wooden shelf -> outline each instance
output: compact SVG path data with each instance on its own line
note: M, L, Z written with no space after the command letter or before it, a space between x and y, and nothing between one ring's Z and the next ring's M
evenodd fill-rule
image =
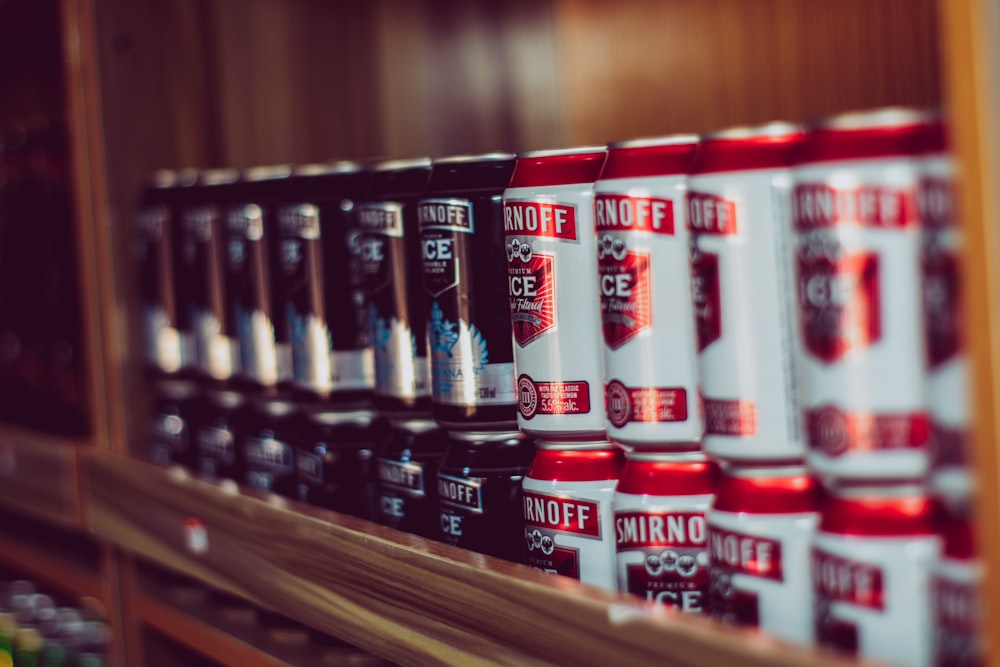
M6 532L0 539L0 564L17 573L60 589L64 592L80 598L93 598L107 603L104 589L100 574L65 557Z
M278 498L248 495L124 457L97 451L88 453L85 468L89 491L88 522L93 533L145 558L268 607L365 650L402 664L501 664L546 663L590 665L646 665L650 664L843 667L857 664L822 652L791 647L742 629L725 628L708 619L690 617L518 565L433 542L350 517L311 508ZM208 547L201 553L192 552L186 540L185 521L193 519L203 522Z

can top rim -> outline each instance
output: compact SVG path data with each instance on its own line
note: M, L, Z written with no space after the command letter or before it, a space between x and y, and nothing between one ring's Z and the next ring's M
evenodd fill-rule
M693 144L700 142L700 136L696 134L676 134L657 137L647 137L613 142L608 144L608 150L622 149Z
M847 500L856 499L865 499L882 498L886 499L911 497L917 495L926 495L926 488L913 480L891 481L874 481L866 480L853 482L835 482L827 484L826 488L833 497Z
M438 424L435 420L428 418L400 418L400 419L390 419L390 427L394 429L400 429L407 430L411 432L423 434L440 428Z
M722 468L724 475L737 478L778 478L808 476L810 474L808 469L804 464L780 465L765 465L759 466L748 465L740 465L736 466L728 463L723 463Z
M196 383L185 379L175 378L170 378L161 380L157 382L157 392L170 398L186 398L194 395L198 393L198 388Z
M417 169L419 168L430 169L432 164L431 158L427 157L418 157L416 158L394 159L381 161L375 164L374 169L375 172L380 172L397 171L409 169Z
M243 393L229 389L222 389L213 388L207 389L205 393L209 399L217 402L227 407L232 407L240 405L245 402L245 396Z
M178 184L180 175L177 171L169 169L158 169L153 172L149 180L150 185L155 188L169 188Z
M775 121L759 125L735 126L707 134L702 137L703 141L745 140L766 137L781 137L800 134L804 129L802 125L786 121Z
M490 161L501 161L514 159L518 156L512 153L500 152L491 152L482 154L467 154L447 156L433 159L431 164L451 164Z
M676 463L709 463L711 460L706 453L699 451L680 452L658 451L632 450L626 452L626 457L628 461L647 462Z
M292 168L290 164L279 164L277 165L265 165L250 167L244 170L243 174L244 180L252 182L281 179L290 175Z
M200 171L198 178L199 184L209 186L227 185L237 182L240 176L240 171L235 168L213 168Z
M823 118L814 123L811 127L815 129L834 130L846 130L873 129L906 125L914 125L926 123L934 117L931 111L913 107L897 106L891 106L874 109L851 111Z
M321 163L307 163L294 166L292 170L292 175L297 176L314 176L353 173L361 171L363 167L360 162L345 160Z
M359 409L357 410L324 410L316 412L307 412L308 419L327 425L336 425L351 422L355 423L365 421L370 422L374 420L376 415L374 410Z
M285 416L294 412L297 408L297 404L293 402L281 399L267 398L254 400L254 406L263 412L267 413L270 416Z
M601 145L596 145L592 146L588 146L546 149L523 151L516 154L517 159L523 159L553 157L594 154L607 152L607 146Z
M584 451L614 449L621 449L616 445L608 440L557 441L544 438L536 438L535 445L537 449L556 451L562 450L567 451Z
M527 439L519 430L511 431L453 431L448 434L453 439L470 442L492 442L515 439Z
M197 182L199 171L193 167L187 167L176 171L175 173L177 181L175 182L180 186L189 186L193 185Z

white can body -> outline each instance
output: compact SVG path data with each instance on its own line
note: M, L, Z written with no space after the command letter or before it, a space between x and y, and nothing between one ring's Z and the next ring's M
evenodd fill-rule
M542 436L603 437L605 426L602 385L603 373L600 339L599 303L596 278L596 253L593 229L593 183L511 188L504 192L504 205L509 297L514 345L514 368L517 379L518 427L525 433Z
M981 638L981 611L980 590L984 573L982 563L975 560L946 558L939 559L933 570L931 586L931 598L934 629L933 664L942 666L965 665L969 666L985 664Z
M690 178L687 200L687 226L691 235L692 294L698 337L698 358L705 413L704 450L720 459L732 461L800 461L805 455L797 406L797 367L793 337L796 326L791 297L791 278L787 258L787 231L791 177L788 169L762 169L749 171L697 175Z
M694 320L690 304L691 284L687 265L688 237L683 216L685 181L684 175L599 180L595 185L595 216L605 376L608 434L612 439L633 446L676 444L686 449L701 440L704 428L699 402Z

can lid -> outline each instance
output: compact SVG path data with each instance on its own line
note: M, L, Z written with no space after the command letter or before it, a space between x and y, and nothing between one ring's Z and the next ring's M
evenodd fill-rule
M198 184L211 187L225 185L229 185L238 182L240 175L240 171L235 168L220 168L216 169L208 169L200 171L198 177Z
M902 107L889 107L879 109L841 114L824 119L812 125L800 147L797 161L802 164L821 162L909 156L923 152L925 142L931 137L926 130L932 115L926 111Z
M528 440L527 436L519 431L449 431L447 436L451 439L466 442L473 444L501 442L508 441L515 441L520 444Z
M191 186L197 183L199 175L199 171L195 168L191 167L187 167L176 172L176 185L184 187Z
M717 488L713 510L754 514L796 514L817 512L820 508L820 484L800 466L767 468L726 468Z
M539 449L536 453L527 474L531 479L571 482L584 481L617 480L625 463L624 453L619 449L608 444L601 449Z
M353 161L335 161L327 163L312 163L296 165L291 169L291 175L296 176L318 176L335 174L356 173L362 170L363 166L359 162Z
M704 136L695 153L690 168L691 175L722 172L786 168L794 164L797 147L803 139L804 131L801 126L785 122L775 122L753 127L734 127Z
M253 401L253 405L256 410L271 417L284 417L296 411L297 407L296 403L280 399L268 397L262 397Z
M608 155L598 180L661 176L682 175L687 173L700 138L693 134L679 134L656 138L648 138L617 142L609 144Z
M382 161L375 165L367 196L370 200L396 196L413 196L423 193L426 189L431 173L431 159L426 157Z
M666 496L686 496L711 494L715 492L719 478L719 467L704 454L690 454L660 455L656 456L644 455L637 458L630 454L621 475L617 488L618 493L637 495Z
M323 411L311 412L306 413L308 419L326 425L358 424L363 425L369 425L376 419L376 413L372 410L321 410Z
M391 419L389 422L389 428L396 430L402 430L418 434L422 434L436 430L442 430L439 425L434 419L414 418L401 418L399 419Z
M922 486L910 483L836 488L832 489L824 498L819 530L823 532L874 537L902 537L938 534L941 525L940 509L935 501L926 494Z
M432 164L436 165L439 164L443 165L469 163L512 160L516 158L516 154L501 152L490 152L482 154L464 154L441 157L432 159Z
M173 400L182 400L192 397L198 393L198 387L195 382L188 380L171 378L158 380L156 386L155 390L158 395Z
M544 437L540 437L535 439L535 445L537 449L564 451L574 450L577 451L588 451L617 448L614 444L607 440L574 440L570 441L562 440L550 440Z
M375 173L382 172L386 172L401 171L415 169L421 169L430 170L432 162L429 157L416 157L418 158L398 159L394 159L381 161L375 164L374 169Z
M235 408L245 403L245 395L240 392L227 389L210 388L205 391L205 395L208 400L222 407L229 408Z
M522 152L518 154L514 169L508 188L552 186L593 183L599 175L607 154L607 148L602 146L583 147Z
M288 177L292 172L292 166L288 164L257 166L248 168L243 171L243 177L245 181L253 182L282 179Z
M154 171L149 180L150 186L154 188L168 188L176 186L178 183L178 172L167 169L161 169Z

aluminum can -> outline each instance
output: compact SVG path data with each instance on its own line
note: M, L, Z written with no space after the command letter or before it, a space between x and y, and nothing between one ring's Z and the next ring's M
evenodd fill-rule
M252 487L287 497L296 497L296 454L293 441L284 435L285 423L294 418L297 405L288 401L270 398L258 398L248 401L235 416L237 432L237 448L244 462L244 476L242 481Z
M285 200L278 211L278 265L281 303L287 315L293 362L293 385L305 401L326 400L342 403L359 401L369 396L374 386L374 365L368 307L361 279L359 233L353 222L353 207L364 195L371 174L357 163L339 162L327 165L304 165L293 170Z
M834 487L824 502L820 524L814 539L811 556L815 601L814 613L816 640L820 645L863 658L887 662L904 667L923 667L931 663L933 639L930 594L931 569L940 552L939 524L935 505L919 485L880 484L880 486Z
M516 429L517 419L510 313L503 305L507 298L507 272L503 263L504 249L502 194L509 181L516 160L511 154L496 153L477 156L459 156L434 160L427 196L419 201L417 211L421 237L424 297L432 376L432 408L434 417L444 428L477 429Z
M920 113L897 108L837 116L812 128L803 144L795 176L793 207L794 266L797 280L796 302L801 327L798 339L804 371L802 410L811 469L824 478L855 479L920 479L928 468L928 437L920 265L921 234L917 199L919 163L915 160L927 119Z
M447 447L446 432L432 419L403 419L389 421L389 435L379 455L377 473L378 491L377 506L378 518L382 524L427 538L441 539L440 512L437 494L437 471Z
M534 436L591 440L604 438L603 379L600 333L600 306L596 280L597 262L592 188L607 154L604 146L558 150L520 153L508 188L504 191L503 205L508 292L514 344L514 368L517 385L518 425L521 431Z
M172 378L168 379L164 378L157 381L153 387L153 396L149 419L149 456L153 463L161 466L180 465L189 469L194 466L196 455L192 435L197 385L193 382Z
M595 216L605 375L607 431L613 441L644 448L698 449L705 429L698 392L697 347L691 297L691 279L687 257L689 239L684 220L686 174L699 139L694 134L611 143L599 180L595 184Z
M584 583L612 590L617 590L615 560L614 523L612 503L617 482L625 461L622 451L607 441L566 443L538 440L536 453L522 484L522 494L526 564L537 569L570 577Z
M640 596L648 601L667 605L687 613L707 613L707 598L709 587L709 558L706 513L713 500L719 475L717 466L702 453L665 453L636 450L629 453L613 499L615 523L618 591Z
M370 520L375 520L374 506L376 453L386 434L386 423L373 410L351 410L305 409L297 418L287 425L288 434L284 437L296 447L297 498L310 504Z
M228 316L225 306L224 249L225 212L240 172L234 169L213 169L199 172L196 183L186 192L181 212L178 246L178 269L175 277L182 335L182 370L211 381L224 382L231 379L239 364L238 347L233 323Z
M934 566L931 585L931 599L934 628L933 665L937 667L976 667L987 664L981 639L983 631L981 601L984 567L977 553L974 531L968 506L953 511L943 529L943 556Z
M968 368L961 308L963 293L960 274L961 268L962 234L957 220L955 196L956 163L948 148L947 129L944 120L938 117L927 124L920 165L918 200L922 230L921 258L928 409L930 424L929 445L930 487L936 496L958 506L968 504L972 493L972 478L969 466L971 417Z
M724 461L782 464L800 462L805 454L797 402L797 375L792 277L788 259L787 240L792 161L803 132L796 126L777 123L756 128L727 130L703 139L694 157L688 185L686 223L690 238L690 263L700 374L705 414L704 451Z
M439 467L436 481L439 507L439 533L441 541L477 552L517 562L524 561L521 486L534 454L533 442L519 432L454 432L449 432L446 454Z
M193 429L196 457L195 467L196 473L200 478L211 481L228 479L234 481L243 481L245 474L245 462L242 450L237 446L239 430L239 412L246 404L245 395L229 389L209 388L202 392L196 402Z
M713 617L727 623L755 627L772 636L801 645L811 645L815 636L809 610L813 607L809 558L811 543L819 517L819 484L801 467L758 468L744 467L725 470L716 491L716 497L707 514L710 568L708 610Z
M384 415L409 416L431 415L430 361L427 350L426 321L423 303L421 246L416 204L425 191L431 170L430 158L384 162L376 165L365 201L357 205L355 220L360 235L362 275L369 303L375 374L374 406Z
M244 170L226 212L225 229L225 295L228 318L234 323L240 357L235 382L251 391L272 390L291 377L291 349L286 329L285 312L275 304L271 257L274 243L276 207L282 189L286 187L291 168L285 164L268 167L256 167Z

